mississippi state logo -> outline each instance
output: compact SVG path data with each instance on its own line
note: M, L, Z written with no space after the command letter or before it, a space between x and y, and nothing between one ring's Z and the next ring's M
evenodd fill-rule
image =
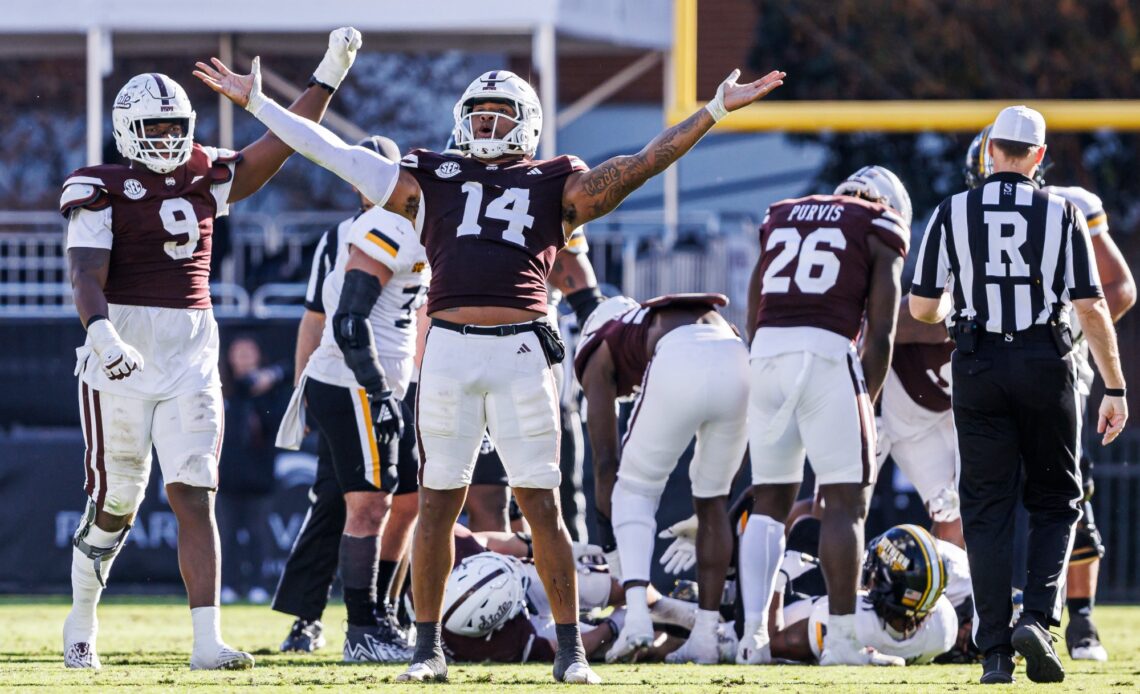
M436 170L436 175L441 178L450 178L460 173L460 167L458 163L451 161L447 161L440 165Z
M172 187L176 185L176 181L174 177L172 177L168 176L165 180L165 185L168 187Z
M127 179L124 184L124 194L129 198L133 200L137 200L145 196L147 191L139 181L135 179Z

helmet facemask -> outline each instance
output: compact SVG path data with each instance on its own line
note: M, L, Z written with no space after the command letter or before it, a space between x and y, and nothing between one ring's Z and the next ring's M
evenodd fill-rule
M155 173L168 174L189 161L193 145L193 134L196 116L185 93L179 85L164 75L151 73L137 76L127 83L116 98L112 113L113 132L118 150L125 158L142 164ZM146 126L161 123L176 123L181 125L181 135L173 136L168 134L147 137Z

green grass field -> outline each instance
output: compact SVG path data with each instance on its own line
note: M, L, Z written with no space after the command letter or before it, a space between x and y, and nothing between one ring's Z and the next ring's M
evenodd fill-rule
M336 603L328 608L328 647L312 656L282 655L276 651L292 620L263 606L236 605L223 608L223 633L230 644L253 652L259 658L256 669L240 673L190 672L188 665L191 629L188 611L179 599L109 598L101 608L99 649L104 668L100 672L69 671L62 666L60 629L69 606L64 598L0 596L0 692L96 691L165 692L294 691L408 691L410 686L393 683L402 666L345 666L339 663L342 639L339 626L343 608ZM608 688L621 692L687 693L742 692L947 692L976 688L981 666L926 666L902 668L826 669L816 667L672 666L646 664L596 667ZM1067 681L1061 685L1040 685L1050 692L1075 691L1087 692L1136 691L1140 683L1140 607L1101 607L1097 608L1097 619L1112 659L1107 663L1066 663ZM549 665L452 665L450 685L432 685L437 691L521 693L565 688L552 682ZM1034 687L1019 668L1015 688Z

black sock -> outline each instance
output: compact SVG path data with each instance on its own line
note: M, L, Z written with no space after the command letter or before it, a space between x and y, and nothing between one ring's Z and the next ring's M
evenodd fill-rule
M441 624L437 622L422 622L416 621L416 640L415 651L412 658L412 663L424 663L436 669L436 665L442 666L446 673L446 662L443 657L441 639Z
M556 624L557 651L554 666L554 676L560 682L569 666L575 663L587 664L579 624L576 622L571 624Z
M1071 619L1074 615L1079 615L1086 618L1091 617L1094 606L1094 599L1090 597L1088 598L1068 598L1066 602Z
M377 577L376 581L377 599L378 604L386 604L399 563L400 562L380 559L378 565Z
M375 613L376 603L376 580L378 551L378 536L358 537L345 534L340 537L339 562L349 625L358 626L373 626L377 624Z

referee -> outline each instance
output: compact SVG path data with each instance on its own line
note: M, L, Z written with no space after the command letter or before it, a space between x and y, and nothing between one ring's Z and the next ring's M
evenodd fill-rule
M1079 470L1081 422L1070 323L1070 309L1074 307L1106 386L1097 421L1105 445L1117 438L1127 418L1124 384L1114 330L1102 293L1085 218L1071 202L1039 190L1032 178L1045 153L1045 121L1038 112L1021 105L1000 112L987 145L994 172L981 187L949 197L937 208L921 242L909 305L914 318L934 324L952 314L951 334L957 345L952 358L953 408L961 460L960 489L961 509L978 619L976 643L985 654L982 684L1013 682L1013 650L1025 656L1028 677L1035 682L1061 682L1065 675L1047 630L1059 624L1066 561L1083 494ZM1030 518L1027 580L1022 618L1010 628L1014 513L1019 491Z

